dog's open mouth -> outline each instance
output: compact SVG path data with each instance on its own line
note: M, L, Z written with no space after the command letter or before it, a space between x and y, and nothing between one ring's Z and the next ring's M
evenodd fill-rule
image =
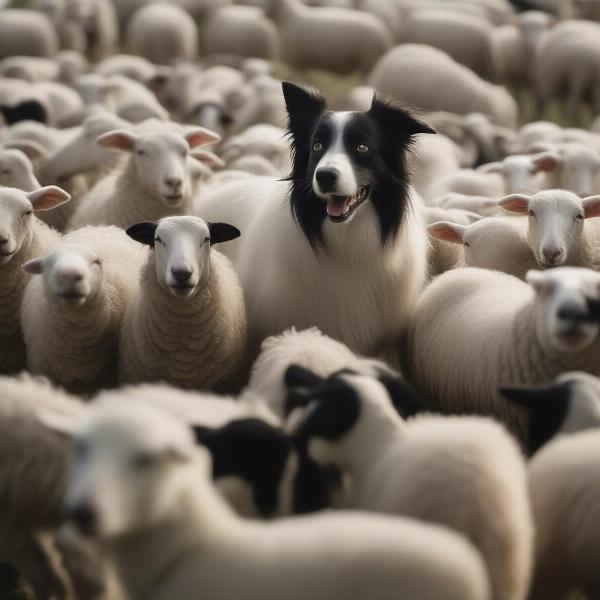
M369 186L365 186L352 196L343 196L328 194L326 200L326 205L327 214L332 221L337 222L342 222L348 219L354 212L365 200L368 196L370 190Z

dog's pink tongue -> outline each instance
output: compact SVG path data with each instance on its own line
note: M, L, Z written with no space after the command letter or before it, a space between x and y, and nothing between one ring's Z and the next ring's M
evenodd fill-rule
M327 211L328 215L335 217L339 217L343 216L346 212L347 207L348 203L348 198L341 196L330 197L327 201Z

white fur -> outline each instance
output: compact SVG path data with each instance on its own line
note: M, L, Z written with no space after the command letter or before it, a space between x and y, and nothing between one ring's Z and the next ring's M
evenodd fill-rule
M315 253L298 225L293 221L287 199L288 184L267 178L255 179L223 185L200 197L194 212L207 220L228 222L242 230L241 238L222 247L233 263L244 290L248 313L250 350L256 351L264 338L292 326L299 328L318 326L324 333L340 340L356 352L371 355L381 351L395 338L405 325L410 311L424 281L427 242L421 222L419 197L413 192L411 198L413 206L403 217L403 223L394 242L382 248L379 228L374 209L369 202L364 202L346 223L334 223L328 220L323 223L324 238L328 248L327 252Z
M168 415L139 403L100 402L81 426L77 439L87 448L85 465L76 459L66 500L71 508L90 502L98 517L98 534L106 540L131 599L161 600L181 597L193 589L196 594L218 600L242 596L255 600L320 598L326 600L343 597L368 598L485 600L490 596L482 560L464 540L440 528L401 519L351 513L325 514L263 523L246 521L235 516L217 495L210 481L210 462L206 451L194 448L191 432ZM145 467L136 467L137 457L143 457ZM160 574L168 567L168 576Z

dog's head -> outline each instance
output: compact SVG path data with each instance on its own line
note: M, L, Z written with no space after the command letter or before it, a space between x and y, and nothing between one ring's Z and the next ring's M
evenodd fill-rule
M433 129L384 98L374 95L371 108L365 112L332 112L327 110L325 99L318 92L284 82L283 89L288 115L288 132L291 141L293 164L290 176L292 209L295 217L311 244L322 242L322 225L325 218L335 223L349 222L365 203L372 202L379 221L382 243L397 232L407 203L408 170L406 160L413 138L418 133L436 133Z

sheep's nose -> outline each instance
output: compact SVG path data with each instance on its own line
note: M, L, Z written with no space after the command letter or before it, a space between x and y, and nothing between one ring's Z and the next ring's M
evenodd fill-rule
M558 318L562 320L566 320L578 322L587 320L588 316L585 311L581 309L575 305L567 305L560 308L557 314Z
M322 167L316 171L315 177L318 184L320 188L323 192L331 191L336 184L338 180L339 176L339 172L336 168L328 167Z
M172 268L171 273L175 281L180 284L187 283L191 279L193 272L192 270L185 268Z
M165 182L167 185L175 190L177 190L182 187L183 181L180 177L176 177L165 177Z
M0 246L2 246L8 243L9 242L8 238L4 237L5 236L0 236Z
M67 513L67 518L72 521L80 532L87 535L93 535L97 529L98 519L98 514L94 506L89 503L82 503L70 509Z
M556 262L560 258L562 254L562 250L554 248L543 248L543 254L547 261L552 264Z
M66 283L75 283L79 282L83 280L83 274L77 271L64 271L59 274L59 281Z

